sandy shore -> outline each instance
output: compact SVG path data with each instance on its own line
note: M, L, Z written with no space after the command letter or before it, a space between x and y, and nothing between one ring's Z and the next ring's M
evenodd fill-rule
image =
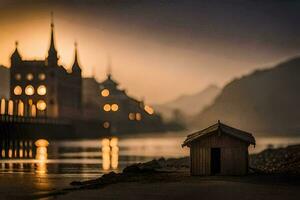
M33 183L39 180L33 180L29 177L27 178L23 177L18 179L15 176L10 178L6 176L5 180L1 177L0 183L10 183L6 185L1 184L0 195L0 199L43 199L47 200L52 199L68 199L72 200L95 199L129 199L136 200L141 199L148 200L153 199L157 200L164 199L218 199L247 199L251 200L262 199L270 200L289 199L300 199L300 177L290 177L279 175L250 175L242 177L225 177L221 176L207 177L193 177L188 175L190 174L182 171L177 173L148 173L139 175L135 175L131 178L123 181L110 182L102 184L98 184L98 179L86 182L82 185L78 186L68 186L64 188L52 188L50 183L46 183L42 189L39 185L37 189ZM65 183L52 183L55 185L65 185Z
M272 175L267 176L261 175L256 175L241 177L192 177L185 173L181 173L179 174L172 174L164 175L167 179L155 177L156 175L150 175L151 177L134 182L125 182L110 184L104 187L79 189L62 195L54 195L49 199L68 199L72 200L77 199L101 199L105 200L112 199L128 199L137 200L141 199L145 200L152 199L158 200L169 199L167 200L176 199L180 200L185 199L247 199L251 200L264 199L276 200L289 199L300 199L300 183L299 179L296 179Z

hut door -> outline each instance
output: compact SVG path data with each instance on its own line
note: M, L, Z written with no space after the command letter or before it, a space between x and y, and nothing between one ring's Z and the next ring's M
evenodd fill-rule
M221 171L221 155L220 148L211 148L211 175L219 174Z

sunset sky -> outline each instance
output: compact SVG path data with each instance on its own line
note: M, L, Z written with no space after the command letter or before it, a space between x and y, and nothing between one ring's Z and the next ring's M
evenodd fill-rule
M150 103L162 103L170 100L182 94L191 94L197 92L211 84L222 86L234 78L250 72L259 67L267 67L279 61L299 54L300 48L300 1L284 0L267 0L263 1L253 0L209 1L189 0L66 0L0 0L0 64L10 67L9 58L14 48L15 39L19 41L19 50L24 59L44 59L48 49L50 33L50 11L54 12L56 47L60 56L60 63L67 67L72 64L74 53L74 41L78 41L79 55L84 77L94 75L99 81L104 80L108 58L111 57L113 76L133 97L144 98Z

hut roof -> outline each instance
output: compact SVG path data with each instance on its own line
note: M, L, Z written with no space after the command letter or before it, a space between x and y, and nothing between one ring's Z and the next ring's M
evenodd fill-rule
M197 132L188 135L186 139L182 145L182 147L186 146L193 141L212 134L216 133L216 131L220 131L222 133L227 134L231 136L241 140L250 144L256 145L255 144L255 139L252 134L235 128L229 126L218 121L219 122L207 128Z

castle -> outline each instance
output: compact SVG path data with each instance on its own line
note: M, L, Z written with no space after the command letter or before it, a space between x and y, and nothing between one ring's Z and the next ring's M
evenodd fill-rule
M75 49L74 62L72 66L72 71L68 71L62 66L58 64L59 57L55 47L54 28L53 20L51 20L51 32L50 45L47 57L43 60L24 60L18 50L18 44L16 41L16 48L11 57L10 80L10 96L12 100L17 101L22 101L22 102L30 105L29 110L24 111L31 115L34 113L38 116L45 116L55 118L80 118L82 111L82 72L78 62L77 47L75 42Z
M71 71L67 71L64 67L58 64L59 56L55 47L54 28L53 18L51 21L51 29L50 44L47 56L44 60L24 60L21 55L18 49L18 44L16 41L16 47L11 57L10 80L10 98L17 104L22 103L27 105L24 112L25 116L54 118L59 119L70 119L76 129L80 129L80 134L86 131L86 128L91 129L93 123L95 135L101 129L107 129L113 134L141 132L152 132L164 130L164 126L160 115L156 114L153 109L142 101L137 100L127 95L125 91L118 88L118 83L113 79L110 71L107 75L107 79L100 83L93 78L82 78L82 72L78 60L77 45L75 42L74 62L71 68Z

